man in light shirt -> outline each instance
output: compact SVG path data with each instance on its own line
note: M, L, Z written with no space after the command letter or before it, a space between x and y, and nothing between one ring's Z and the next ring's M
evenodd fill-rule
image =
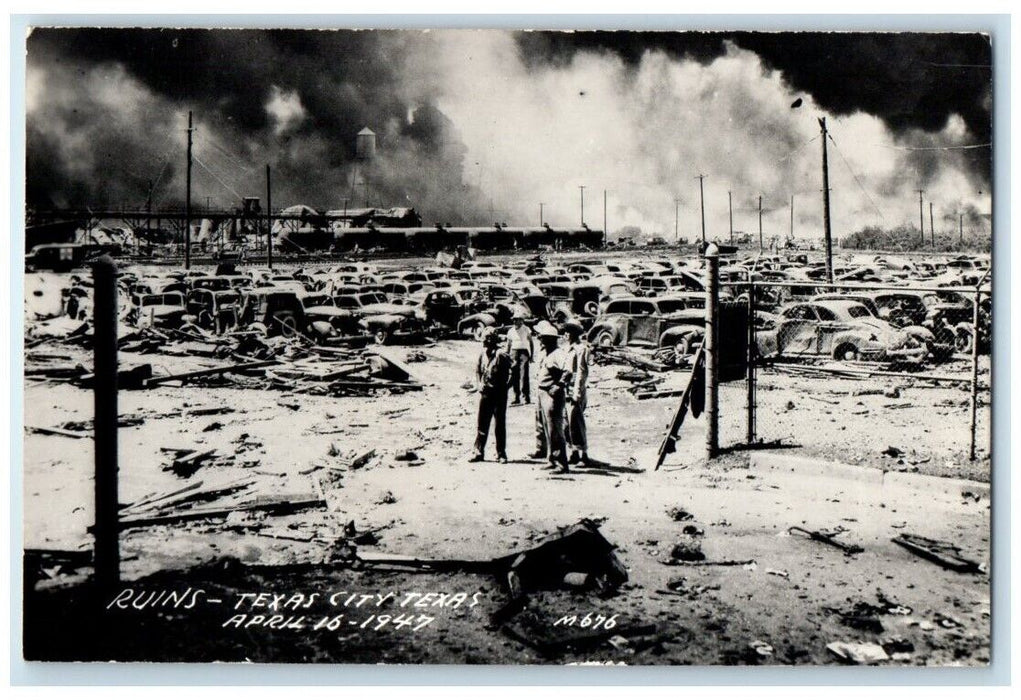
M530 403L530 386L529 367L532 356L532 330L524 324L524 318L516 312L512 320L513 324L507 333L509 353L512 361L511 382L511 387L514 392L512 405L519 405L523 402Z
M567 440L569 452L569 464L577 464L590 465L587 449L587 429L585 417L587 402L587 382L589 371L589 346L583 338L584 330L577 322L572 321L565 324L563 328L567 336L568 344L565 349L570 355L571 381L566 395L567 430Z
M546 321L539 321L534 330L544 350L544 354L538 365L537 377L538 395L536 421L536 450L532 458L548 460L545 468L560 473L568 472L565 435L565 410L567 389L571 384L570 366L571 358L566 349L558 347L559 336L556 328Z

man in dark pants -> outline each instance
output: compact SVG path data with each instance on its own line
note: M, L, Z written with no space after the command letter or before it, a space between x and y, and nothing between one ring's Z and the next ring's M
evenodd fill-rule
M476 365L476 383L479 394L478 425L473 457L468 461L473 462L483 461L485 448L491 421L495 422L495 436L498 462L506 464L506 428L505 419L511 364L510 356L500 347L502 341L495 332L491 332L483 338L483 350Z
M530 403L530 386L529 367L532 355L532 330L524 324L524 319L520 313L516 313L512 319L513 325L507 332L508 348L512 361L511 385L514 395L512 405L519 405L523 399L524 403Z
M560 473L568 472L565 436L565 413L567 388L571 382L570 364L571 358L565 350L558 347L558 331L549 322L542 321L535 326L535 331L545 353L539 363L537 375L538 396L536 420L536 450L531 457L548 460L545 468Z

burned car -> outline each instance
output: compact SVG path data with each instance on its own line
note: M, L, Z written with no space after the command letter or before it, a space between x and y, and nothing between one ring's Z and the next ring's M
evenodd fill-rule
M541 288L550 302L550 320L555 324L561 324L572 319L581 322L583 326L588 327L599 313L599 304L602 294L600 287L596 285L582 282L578 283L562 283L546 285Z
M375 291L348 295L340 295L333 297L333 302L336 307L351 312L379 344L385 344L398 340L417 340L424 336L426 325L423 311L418 306L389 303L385 294Z
M700 344L704 335L705 316L703 296L693 295L664 296L652 298L644 297L634 297L610 300L605 306L604 311L595 321L588 333L589 341L600 346L637 345L675 348L680 355L687 355Z
M241 299L240 293L233 289L217 290L202 288L196 288L189 293L186 300L186 305L189 321L217 333L222 333L236 325L238 320L238 309Z
M336 336L356 336L364 334L364 329L353 314L338 308L328 295L293 291L289 288L255 288L244 295L239 314L240 324L247 326L256 324L261 325L269 336L280 335L290 337L301 334L319 339Z
M167 328L180 328L184 321L184 317L187 313L184 295L179 291L154 294L134 294L131 298L131 305L128 310L125 321L138 327Z
M930 343L934 340L932 332L920 327L896 328L886 321L878 318L864 305L856 301L836 299L794 304L783 309L772 322L756 333L759 355L765 357L787 355L828 355L838 360L887 360L900 359L913 362L921 362L928 356Z

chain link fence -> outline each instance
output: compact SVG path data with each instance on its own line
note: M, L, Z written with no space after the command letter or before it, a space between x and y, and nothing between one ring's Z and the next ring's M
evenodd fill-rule
M758 281L721 284L721 301L730 298L744 304L751 327L744 338L722 326L719 343L723 351L729 343L747 344L754 359L745 378L720 384L720 447L779 447L841 462L876 465L891 469L988 480L991 412L991 291L988 286L940 287L917 283L889 284Z

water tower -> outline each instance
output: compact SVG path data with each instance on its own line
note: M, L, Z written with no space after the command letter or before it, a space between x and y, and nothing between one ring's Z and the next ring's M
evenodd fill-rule
M376 136L374 132L365 126L356 136L356 157L362 161L369 161L374 159L376 150Z

